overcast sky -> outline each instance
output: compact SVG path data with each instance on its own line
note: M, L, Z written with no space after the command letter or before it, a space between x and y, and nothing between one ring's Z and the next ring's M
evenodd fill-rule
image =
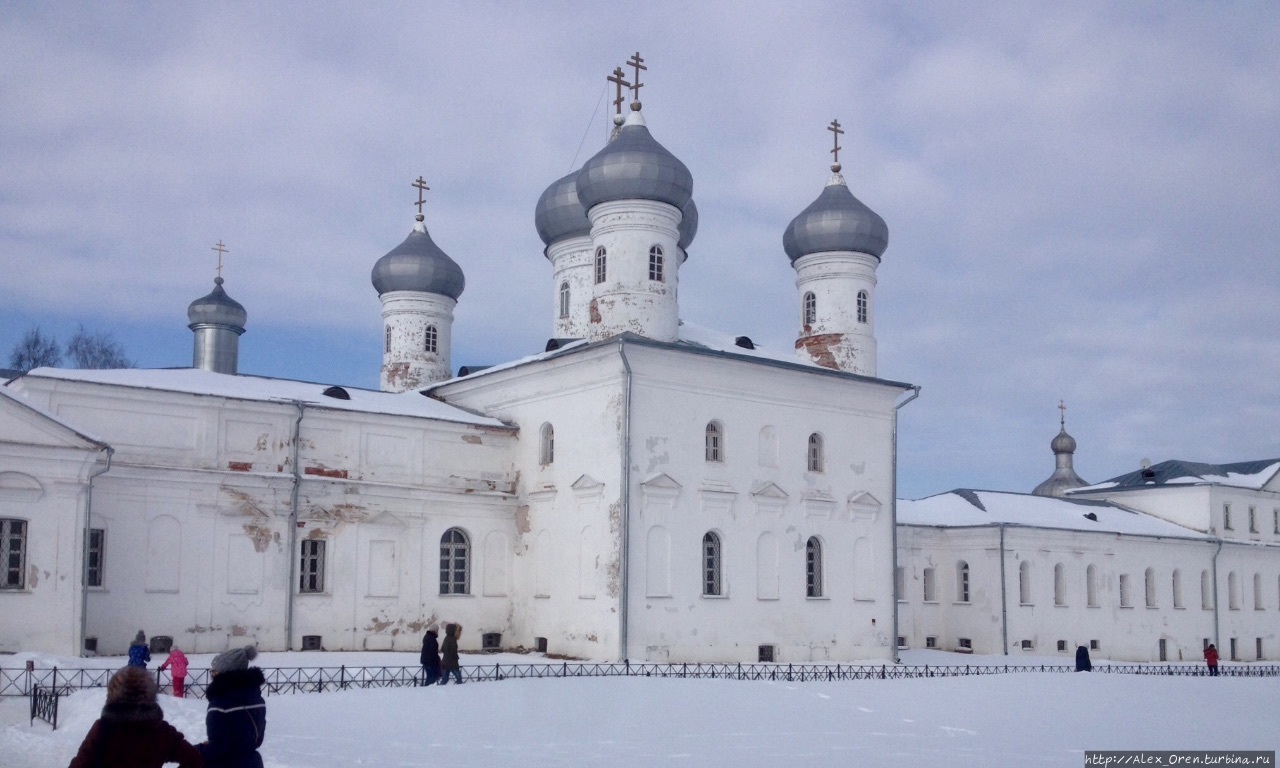
M241 345L241 372L377 388L381 314L369 271L413 226L414 177L429 181L427 226L467 275L454 326L453 365L495 363L541 350L552 328L551 271L533 225L534 204L545 186L591 157L607 137L605 76L637 50L645 57L644 112L654 136L690 167L702 223L681 276L681 317L782 349L795 342L798 300L781 233L826 184L832 118L844 124L843 170L853 193L887 220L891 238L878 273L879 375L923 386L922 396L901 412L900 494L912 498L960 487L1028 491L1052 472L1059 399L1065 400L1080 474L1093 483L1137 468L1142 458L1224 462L1280 457L1280 4L1276 3L828 3L824 2L444 3L0 3L0 360L35 325L65 340L79 324L112 333L142 367L188 366L192 345L185 307L213 287L216 240L226 242L225 287L250 313Z

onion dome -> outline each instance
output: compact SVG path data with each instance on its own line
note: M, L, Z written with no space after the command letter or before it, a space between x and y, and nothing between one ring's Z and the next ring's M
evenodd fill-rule
M1067 491L1089 485L1073 469L1073 455L1077 446L1076 440L1065 431L1065 418L1060 421L1060 431L1051 442L1051 448L1055 456L1055 469L1051 476L1033 489L1032 494L1040 496L1065 497Z
M590 235L591 223L584 208L578 198L576 182L579 171L574 171L551 184L542 194L537 203L535 210L535 225L542 240L546 246L565 238Z
M678 230L679 234L678 247L686 251L696 236L699 220L699 213L695 203L691 197L688 202L681 208L682 218Z
M632 112L620 130L617 138L609 143L587 162L576 177L577 195L585 210L603 202L632 199L654 200L682 209L692 197L693 179L686 166L652 137L638 109Z
M414 228L401 244L378 260L372 271L372 282L379 295L394 291L410 291L439 294L457 300L465 288L464 274L459 266L432 241L423 223L423 216L419 214Z
M188 309L189 328L201 325L229 326L243 332L247 318L247 313L243 306L227 295L222 286L224 281L221 277L215 277L215 287L211 293L192 302Z
M879 259L888 245L888 227L881 217L852 195L841 175L836 171L818 198L793 219L784 232L783 241L784 248L792 263L804 255L828 251L849 251L869 254Z
M1064 453L1073 454L1077 448L1077 444L1074 438L1065 432L1064 426L1051 442L1051 449L1055 455Z

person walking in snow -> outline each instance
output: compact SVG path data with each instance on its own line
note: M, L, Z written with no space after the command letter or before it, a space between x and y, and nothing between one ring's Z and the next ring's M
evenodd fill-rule
M177 647L173 646L170 651L168 658L158 667L159 671L171 670L173 697L184 698L185 680L188 668L188 660L184 653Z
M145 634L142 630L138 630L134 640L129 647L128 652L128 660L127 665L132 667L145 668L150 661L151 657Z
M441 679L441 665L440 650L438 640L438 628L436 624L432 624L428 627L424 637L420 660L423 670L423 686L429 686L435 684Z
M1218 676L1218 668L1219 654L1214 644L1209 644L1205 649L1203 653L1207 666L1209 676Z
M1088 672L1092 670L1092 666L1087 646L1081 645L1077 647L1076 656L1076 671Z
M203 758L206 768L263 768L263 761L257 750L263 743L266 723L265 710L266 706L260 689L266 680L260 668L247 666L257 655L256 647L248 646L230 650L216 656L210 666L211 680L207 689L208 709L206 717L207 740L196 746Z
M163 712L157 703L157 688L152 676L141 668L128 665L115 673L108 682L106 701L100 717L89 730L69 768L94 768L98 766L129 766L139 768L159 768L168 763L177 763L180 768L198 768L203 764L199 752L170 724L165 721Z
M441 674L440 685L447 685L451 673L458 684L463 684L460 667L457 642L461 635L462 628L460 624L449 623L445 629L446 635L441 646Z

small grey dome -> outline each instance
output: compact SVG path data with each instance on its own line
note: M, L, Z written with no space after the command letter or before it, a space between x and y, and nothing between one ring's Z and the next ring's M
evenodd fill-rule
M681 210L682 218L678 228L679 234L678 246L685 252L696 236L699 220L699 213L695 203L691 197Z
M574 171L551 184L542 194L537 203L535 211L535 225L539 235L546 246L565 238L590 235L591 223L584 208L578 198L576 182L579 171Z
M887 247L888 229L885 220L853 196L838 173L823 190L816 200L791 221L784 233L783 240L784 249L792 262L805 255L827 251L850 251L869 254L879 259Z
M439 294L457 300L465 288L465 279L461 268L433 242L420 221L401 244L378 260L372 271L372 282L379 295L394 291L413 291Z
M617 138L608 144L587 162L578 174L576 180L577 195L585 210L602 202L630 199L642 199L664 202L682 210L692 197L693 179L686 166L652 137L636 111L622 127Z
M1074 438L1064 431L1063 427L1051 442L1051 449L1054 454L1074 453L1077 447L1077 444Z
M192 302L188 309L189 328L199 325L214 325L229 326L243 331L247 320L247 313L243 306L228 296L222 287L224 280L218 276L215 280L215 287L211 293Z

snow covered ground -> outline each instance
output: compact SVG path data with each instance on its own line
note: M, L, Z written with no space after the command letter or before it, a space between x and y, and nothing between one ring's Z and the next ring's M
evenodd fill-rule
M641 678L510 680L445 687L366 690L268 697L268 736L262 752L268 768L371 765L524 766L783 766L792 764L891 766L1081 766L1086 749L1214 750L1224 749L1276 750L1280 745L1280 678L1227 678L1027 673L976 677L800 683ZM66 765L100 711L105 691L92 689L63 698L57 732L42 723L27 725L27 699L0 699L0 767ZM417 663L414 654L262 654L260 666L405 665ZM160 697L168 719L194 742L204 738L204 701ZM969 657L913 651L904 660L923 664L1005 663L1004 657ZM121 659L39 659L40 666L119 666ZM464 656L464 664L538 662L539 656ZM1063 659L1015 657L1009 662L1063 664ZM0 657L0 667L22 666L19 657ZM193 667L207 666L208 656L192 656Z

